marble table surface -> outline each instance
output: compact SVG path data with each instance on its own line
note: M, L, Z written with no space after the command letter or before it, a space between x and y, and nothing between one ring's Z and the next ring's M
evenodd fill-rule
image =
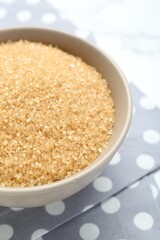
M71 0L63 1L65 0L47 0L51 5L60 12L62 17L74 23L74 24L79 30L79 35L85 37L91 33L92 33L98 46L109 53L117 62L123 70L129 81L134 82L144 93L150 97L155 104L160 108L160 96L159 92L160 86L160 0L133 0L135 1L127 0L83 0L79 1Z

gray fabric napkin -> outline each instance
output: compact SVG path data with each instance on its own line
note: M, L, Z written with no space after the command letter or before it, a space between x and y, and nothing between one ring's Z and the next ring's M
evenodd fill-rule
M135 184L115 195L108 200L106 200L87 211L79 216L64 224L47 234L42 238L45 240L50 240L52 239L57 240L59 239L64 240L68 239L85 240L95 240L93 239L102 240L136 240L134 239L141 240L158 240L160 232L160 210L157 206L154 197L156 196L152 193L153 185L156 190L155 184L150 185L150 181L148 177L144 177L140 182Z

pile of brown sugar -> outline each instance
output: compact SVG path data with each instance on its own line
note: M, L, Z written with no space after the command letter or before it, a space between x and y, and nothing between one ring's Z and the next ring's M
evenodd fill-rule
M111 136L115 119L114 114L114 104L106 81L96 69L88 65L79 58L65 52L55 47L45 45L41 43L30 42L21 40L17 42L0 43L0 186L9 187L15 187L36 186L53 182L70 176L80 171L90 164L103 150L106 146Z

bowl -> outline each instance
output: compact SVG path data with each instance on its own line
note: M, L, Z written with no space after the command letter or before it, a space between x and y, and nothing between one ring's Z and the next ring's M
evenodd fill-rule
M62 180L48 184L39 186L19 188L13 187L0 187L0 206L17 207L32 207L44 205L53 202L64 199L74 194L82 189L95 179L99 175L106 165L112 158L122 143L128 131L130 124L132 113L132 103L130 90L125 77L114 61L107 55L91 44L81 39L66 33L53 30L37 28L17 28L15 29L0 30L0 42L5 42L8 40L16 41L21 39L26 40L40 42L54 45L67 52L76 56L80 56L86 63L93 66L107 79L115 105L116 112L115 119L115 124L113 134L107 147L97 159L93 161L90 165L78 173L72 176Z

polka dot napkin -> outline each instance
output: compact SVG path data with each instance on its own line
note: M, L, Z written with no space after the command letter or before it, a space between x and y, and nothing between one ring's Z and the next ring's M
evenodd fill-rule
M94 240L99 239L120 240L151 239L158 240L160 233L160 205L159 193L160 187L160 174L157 170L160 166L159 156L160 136L160 126L158 121L160 113L153 103L139 91L136 87L132 86L132 90L134 98L134 115L131 129L127 139L100 176L92 183L80 192L69 198L58 202L49 204L43 207L28 209L22 209L0 207L0 240L32 240L69 239ZM62 13L56 12L46 1L38 0L26 0L22 1L14 0L0 0L0 27L3 28L17 26L32 26L51 27L67 31L84 37L91 41L95 41L92 35L84 31L77 29L72 22L66 20Z
M159 240L159 228L160 216L157 212L157 208L156 204L153 204L154 198L152 195L150 186L148 183L148 177L144 177L141 181L133 185L110 198L111 199L106 200L68 222L64 224L47 234L43 238L44 240L48 240L52 239L57 240L62 239L66 239L65 236L67 236L67 239L86 240L97 240L95 239L104 240L108 239L115 240L145 240L152 240L150 239ZM142 192L144 197L146 198L142 197Z

